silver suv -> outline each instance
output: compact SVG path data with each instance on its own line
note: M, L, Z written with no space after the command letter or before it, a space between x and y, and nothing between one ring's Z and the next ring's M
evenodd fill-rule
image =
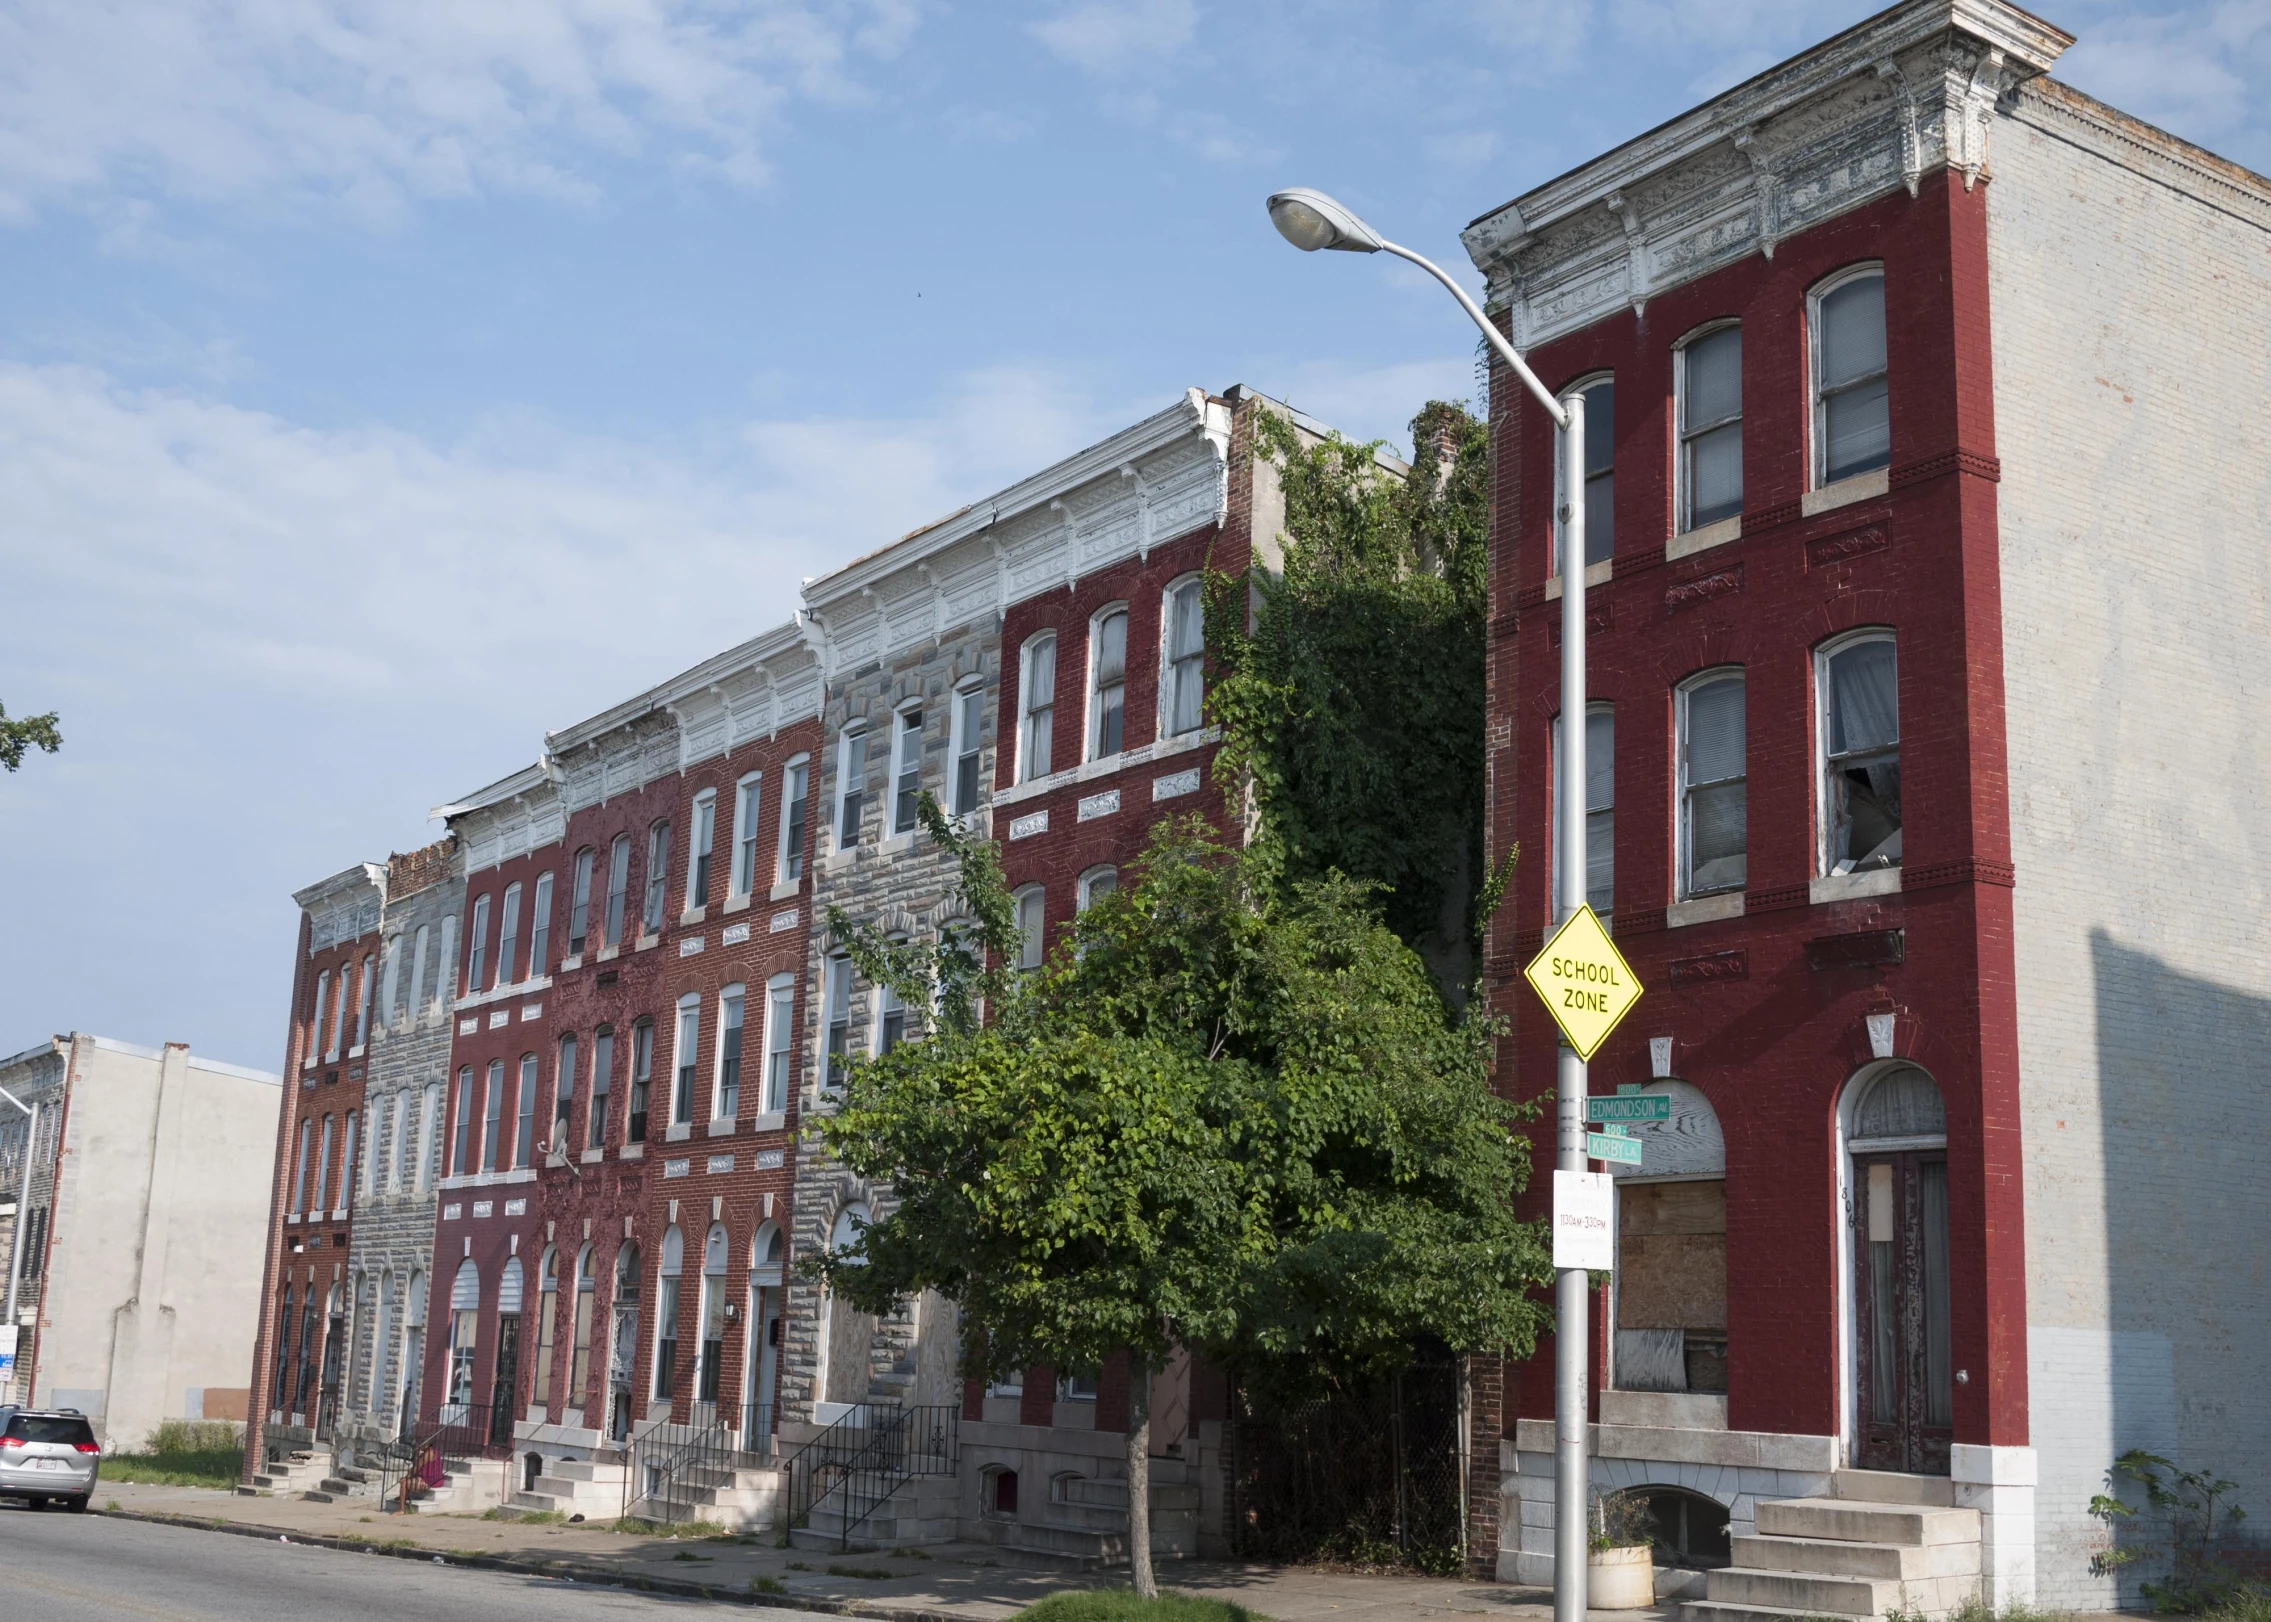
M24 1496L33 1508L54 1500L74 1512L84 1512L98 1477L101 1450L88 1420L76 1409L48 1411L0 1407L0 1496Z

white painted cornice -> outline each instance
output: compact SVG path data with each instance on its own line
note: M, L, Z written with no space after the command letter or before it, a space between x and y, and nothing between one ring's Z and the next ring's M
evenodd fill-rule
M1908 0L1475 220L1462 235L1494 307L1511 309L1516 343L1536 343L1589 324L1618 309L1641 309L1653 294L1759 251L1771 255L1779 240L1904 186L1913 194L1923 174L1942 167L1957 169L1969 186L1987 165L1987 136L1998 102L2018 85L2047 71L2073 37L2001 0Z
M1005 609L1010 603L1124 557L1144 557L1155 546L1222 517L1226 508L1230 407L1193 387L1172 406L1028 478L839 569L806 582L804 593L826 674L835 675Z

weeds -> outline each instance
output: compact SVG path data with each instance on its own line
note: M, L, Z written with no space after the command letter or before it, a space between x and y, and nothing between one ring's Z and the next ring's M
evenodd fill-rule
M2244 1508L2224 1502L2240 1485L2206 1471L2180 1470L2171 1459L2142 1450L2130 1450L2117 1458L2106 1480L2111 1491L2092 1498L2088 1512L2108 1525L2110 1543L2092 1558L2091 1571L2100 1576L2146 1559L2167 1560L2167 1580L2142 1582L2142 1596L2158 1610L2195 1614L2219 1612L2228 1605L2256 1603L2262 1597L2248 1588L2242 1574L2225 1564L2217 1547L2219 1515L2226 1530L2245 1519ZM2151 1525L2137 1523L2138 1509L2118 1495L2125 1482L2142 1490Z
M777 1595L784 1594L788 1591L785 1585L779 1579L765 1575L756 1575L748 1580L748 1591L754 1595Z
M897 1575L886 1569L870 1567L862 1567L832 1562L826 1569L828 1575L844 1578L863 1580L888 1580Z

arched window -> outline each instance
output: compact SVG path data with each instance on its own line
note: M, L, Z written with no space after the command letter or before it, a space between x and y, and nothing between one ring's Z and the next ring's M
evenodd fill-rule
M1041 886L1033 885L1019 890L1014 897L1016 923L1019 942L1018 968L1027 971L1040 969L1044 960L1046 947L1045 926L1045 892Z
M626 920L629 873L632 840L629 832L617 834L611 844L603 947L611 949L620 947Z
M556 1354L557 1316L559 1301L558 1255L555 1248L548 1245L542 1253L539 1266L540 1296L538 1334L531 1401L537 1407L548 1408L551 1400L553 1378L552 1365Z
M1692 1083L1668 1077L1647 1082L1647 1091L1670 1096L1670 1118L1624 1126L1643 1149L1640 1165L1611 1164L1617 1191L1618 1286L1613 1297L1612 1385L1622 1390L1725 1393L1728 1352L1726 1201L1726 1151L1720 1123L1708 1097Z
M755 1285L780 1286L783 1281L784 1237L778 1224L769 1220L760 1224L753 1235L751 1250L751 1280Z
M519 1080L512 1163L513 1168L527 1168L533 1165L539 1077L539 1058L532 1052L522 1055L519 1064Z
M716 821L716 792L714 788L705 788L696 794L692 803L689 834L689 860L686 882L685 909L689 911L707 907L710 896L710 883Z
M1022 783L1050 775L1053 767L1053 721L1058 641L1054 632L1045 632L1028 639L1021 652L1017 781Z
M481 1169L493 1172L502 1169L506 1152L504 1121L506 1094L505 1065L503 1059L490 1060L487 1068L484 1104Z
M1087 730L1087 758L1094 761L1118 755L1124 747L1128 612L1124 603L1101 610L1091 621L1089 635L1089 684Z
M362 960L360 973L353 1047L359 1053L367 1044L376 963L374 955L366 954Z
M1745 888L1747 868L1746 687L1744 670L1735 668L1707 672L1683 684L1677 693L1680 871L1681 900Z
M445 1422L462 1423L473 1400L474 1380L474 1358L477 1338L481 1288L478 1265L469 1258L463 1260L454 1278L451 1296L451 1325L446 1400L455 1413L444 1413Z
M570 1368L567 1399L570 1404L583 1406L589 1394L589 1378L594 1306L596 1293L595 1248L587 1241L578 1253L575 1268L575 1295Z
M568 951L570 955L580 956L585 949L589 920L595 853L590 846L578 850L573 861Z
M728 1235L723 1224L713 1224L705 1237L699 1310L700 1333L696 1374L696 1401L716 1404L721 1389L728 1253Z
M655 1353L651 1394L655 1400L670 1400L674 1394L678 1339L678 1322L683 1254L683 1236L679 1226L673 1224L665 1230L658 1274Z
M869 1208L862 1202L850 1202L841 1209L832 1224L829 1243L831 1253L848 1256L861 1242L861 1236L870 1221ZM854 1255L850 1260L859 1261L863 1259Z
M729 897L737 898L749 896L754 885L758 844L758 829L761 799L761 773L751 772L739 777L736 787L732 853L729 877Z
M1858 631L1825 644L1816 651L1816 696L1819 736L1821 872L1829 877L1901 867L1902 812L1897 651L1892 631L1876 628Z
M1743 500L1741 326L1726 322L1686 338L1676 352L1676 407L1678 419L1679 532L1685 533L1739 515Z
M949 716L950 812L958 817L976 810L983 785L981 774L985 703L983 678L972 676L959 683L952 696Z
M694 1117L695 1103L694 1095L699 1032L700 997L698 993L687 993L679 999L674 1042L673 1064L675 1075L670 1123L675 1126L690 1123Z
M503 895L499 933L499 944L495 972L495 985L500 987L515 981L519 943L519 931L522 900L522 885L517 881L507 886Z
M1813 382L1814 482L1818 488L1889 464L1889 406L1884 273L1881 265L1863 265L1847 269L1817 286L1809 297Z
M657 935L663 927L665 913L665 888L671 828L669 818L660 818L650 825L644 874L645 895L641 921L643 934Z
M527 977L532 979L545 975L549 967L549 931L552 918L554 889L552 873L546 872L539 875L535 883L532 899Z
M1160 735L1174 738L1197 730L1203 723L1204 673L1204 639L1202 581L1195 575L1169 585L1162 602L1162 667Z
M1891 1067L1870 1081L1853 1106L1848 1145L1858 1153L1883 1148L1944 1147L1947 1132L1943 1095L1931 1077L1917 1066L1904 1064Z
M890 830L893 835L912 834L917 826L917 810L921 785L921 763L923 747L924 712L919 703L900 708L894 718L891 794Z
M769 1114L785 1113L794 1041L794 974L781 973L768 980L765 1034L765 1071L762 1109Z
M1117 887L1117 870L1109 865L1088 870L1080 877L1078 891L1078 907L1083 913L1100 898L1114 892Z
M746 986L736 983L724 987L719 995L719 1033L713 1103L713 1119L730 1122L738 1117L746 1007Z
M858 846L866 799L867 725L863 720L846 724L839 736L837 772L837 801L835 821L836 847L841 852Z
M475 898L472 911L467 963L468 967L464 991L470 994L486 989L482 982L488 962L487 947L490 916L491 897L485 893Z

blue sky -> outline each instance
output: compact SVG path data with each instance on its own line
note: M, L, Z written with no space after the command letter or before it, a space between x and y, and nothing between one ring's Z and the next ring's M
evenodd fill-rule
M72 1027L273 1067L281 1057L297 885L435 836L426 809L531 761L542 736L787 615L799 581L1152 411L1188 385L1253 384L1361 435L1392 436L1428 396L1472 394L1472 336L1441 292L1397 263L1295 255L1269 231L1260 199L1279 184L1323 185L1449 266L1466 219L1873 10L1824 0L1070 0L234 0L0 0L0 700L11 714L60 709L67 749L0 780L0 1054ZM2139 5L2082 0L2046 12L2081 38L2059 76L2258 170L2271 168L2271 0Z

